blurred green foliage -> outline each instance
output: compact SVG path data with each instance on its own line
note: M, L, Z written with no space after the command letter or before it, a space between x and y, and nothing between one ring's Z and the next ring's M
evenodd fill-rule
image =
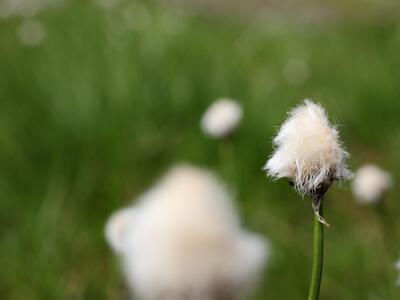
M111 9L103 9L93 1L69 1L60 8L47 10L36 17L46 27L45 39L36 47L22 46L16 33L22 18L0 20L0 299L122 299L126 293L117 262L103 239L103 225L113 211L128 204L173 163L184 161L214 169L236 193L238 206L244 225L268 236L273 244L273 258L253 299L306 299L311 266L312 212L308 199L300 199L284 181L273 183L260 171L271 150L271 138L289 110L307 96L323 104L340 127L346 146L352 155L350 163L353 169L365 162L375 162L388 169L399 182L400 160L400 23L297 24L283 20L255 20L208 16L124 1ZM384 244L388 223L398 228L400 205L397 185L384 202L385 217L375 207L356 207L347 186L331 189L326 198L326 217L333 226L326 231L326 256L321 299L400 299L400 290L394 286L397 274L393 267L398 253L387 248L399 249L399 236L392 232L387 238L392 247ZM233 155L221 155L219 143L204 136L199 129L199 121L208 104L221 95L238 99L244 106L244 121L231 142Z

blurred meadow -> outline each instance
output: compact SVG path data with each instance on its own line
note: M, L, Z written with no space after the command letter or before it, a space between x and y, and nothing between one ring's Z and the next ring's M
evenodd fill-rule
M39 11L10 9L12 0L1 0L0 5L0 273L0 299L126 299L126 288L117 261L105 241L103 231L106 220L113 211L126 205L145 190L174 163L187 162L214 170L234 192L243 225L270 238L273 256L252 299L305 299L307 295L312 255L312 212L309 199L302 199L283 181L272 182L261 169L272 150L271 140L289 109L307 98L320 102L340 128L344 143L351 154L350 165L353 170L365 162L376 162L391 173L395 183L400 182L400 26L397 1L330 1L324 6L315 1L218 2L184 1L74 0L54 1ZM326 230L325 261L321 299L348 299L389 300L400 299L400 288L394 286L398 275L393 265L400 255L400 188L396 183L383 204L366 208L356 204L347 183L330 189L325 202L325 214L332 227ZM232 97L244 105L243 121L227 147L205 136L200 129L199 122L206 107L218 97Z

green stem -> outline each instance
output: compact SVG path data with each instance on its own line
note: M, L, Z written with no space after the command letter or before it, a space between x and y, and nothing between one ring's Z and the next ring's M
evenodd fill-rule
M220 143L219 144L219 162L221 171L224 177L230 181L234 182L236 186L237 184L237 177L236 162L235 155L234 146L231 139L228 137L218 142Z
M397 245L392 241L398 241L397 236L396 227L394 223L392 218L391 218L385 202L382 197L377 205L377 209L376 209L381 226L383 234L383 238L385 247L392 259L396 258L398 254L397 249Z
M323 262L323 242L324 234L323 236L324 224L320 223L316 215L314 213L314 230L313 253L313 262L311 280L309 292L308 300L319 300L319 294L322 276ZM319 213L323 217L323 204L321 200Z

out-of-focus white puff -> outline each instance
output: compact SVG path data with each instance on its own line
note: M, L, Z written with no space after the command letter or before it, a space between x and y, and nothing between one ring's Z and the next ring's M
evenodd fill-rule
M196 300L235 299L251 290L269 254L268 243L259 236L245 231L241 228L230 196L213 175L207 171L184 165L172 169L162 180L140 198L136 207L119 211L111 217L106 227L106 236L116 253L120 255L129 286L139 299Z
M288 178L293 180L296 189L303 194L313 192L322 183L330 183L336 179L347 179L351 176L351 172L347 169L346 160L349 156L342 146L337 129L330 124L327 116L323 108L309 100L305 100L303 105L297 107L289 113L289 117L283 124L273 142L276 148L274 153L267 162L264 168L270 176L278 178Z
M113 249L115 253L122 254L125 252L128 238L133 227L133 223L135 219L135 210L133 207L130 207L119 210L112 215L107 222L105 229L105 233L106 239L110 245Z
M224 98L214 102L206 111L203 116L201 120L201 127L204 133L214 138L222 138L227 136L233 132L236 129L240 122L243 114L242 107L236 101L229 99Z
M395 265L394 265L398 272L399 271L400 273L400 260L399 260L395 262ZM400 286L400 274L396 282L397 287L398 286Z
M359 203L364 204L379 202L383 197L385 192L391 187L393 183L390 174L373 164L366 164L358 169L355 176L352 186L353 193Z

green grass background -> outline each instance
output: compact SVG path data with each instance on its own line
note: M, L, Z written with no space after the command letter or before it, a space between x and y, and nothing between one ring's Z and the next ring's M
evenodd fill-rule
M0 299L124 299L125 289L117 262L103 238L104 223L113 211L128 204L174 163L184 161L213 169L234 191L244 225L267 236L273 244L273 256L258 289L251 299L306 299L311 268L312 212L308 199L300 199L284 181L273 182L260 170L271 151L271 139L289 110L307 96L323 104L340 128L345 144L351 155L350 164L353 169L366 162L375 162L391 172L395 181L399 181L400 159L400 23L383 19L379 22L298 23L288 19L258 20L190 13L184 14L154 5L145 5L150 17L148 26L140 31L128 30L122 17L128 1L123 1L111 10L106 10L89 0L71 0L60 8L47 10L37 17L46 27L47 37L37 48L20 45L16 32L21 19L16 17L0 22ZM392 265L399 255L400 198L397 184L388 195L383 207L360 207L355 204L348 185L331 188L326 199L326 218L333 226L326 230L325 264L321 300L369 299L400 299L400 289L394 286L397 274ZM221 155L220 144L204 136L199 129L199 121L208 104L221 95L239 99L244 108L244 120L231 142L232 154ZM302 61L308 68L309 75L304 82L292 83L285 75L285 67L290 60Z

